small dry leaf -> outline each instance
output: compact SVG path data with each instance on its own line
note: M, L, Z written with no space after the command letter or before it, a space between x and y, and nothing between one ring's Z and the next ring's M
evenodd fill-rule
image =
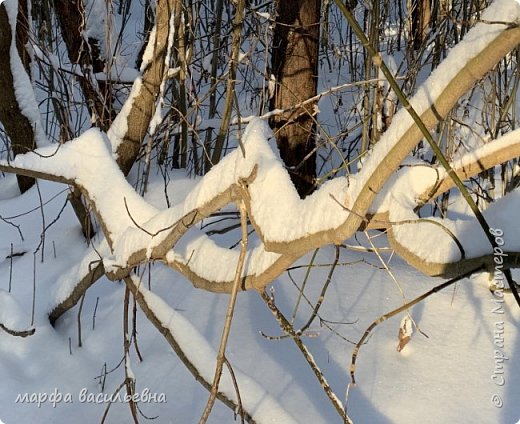
M413 330L412 322L409 316L405 316L401 322L398 335L399 341L397 348L397 352L401 352L408 343L410 341Z

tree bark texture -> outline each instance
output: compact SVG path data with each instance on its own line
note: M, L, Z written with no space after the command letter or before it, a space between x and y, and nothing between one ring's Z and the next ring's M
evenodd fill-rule
M156 34L153 43L154 53L153 57L142 72L142 86L138 94L133 101L132 106L127 118L128 128L123 140L117 149L117 163L126 176L139 155L142 143L147 133L150 122L155 112L157 97L160 92L160 87L167 70L165 60L168 56L168 40L171 32L170 21L173 14L174 20L173 27L179 28L181 19L182 5L182 0L158 0L156 4L156 13L155 22Z
M416 51L420 50L425 40L426 40L431 18L431 7L430 0L412 0L411 7L411 35L413 39L413 46Z
M272 58L272 72L276 79L275 93L271 101L271 109L287 109L317 94L318 57L319 49L321 0L279 0L277 6L277 15L273 41ZM281 156L287 166L293 182L301 197L311 193L315 187L314 182L316 174L315 134L314 103L293 109L272 119L271 125L275 132Z
M77 78L85 99L89 104L96 118L96 125L104 131L108 129L116 113L112 108L113 98L110 80L97 82L93 74L105 71L105 61L101 56L99 41L93 38L85 39L83 32L86 24L86 12L83 0L54 0L54 6L56 15L67 51L71 63L79 65L83 75Z
M5 5L0 5L0 59L0 94L0 119L7 134L10 139L12 152L16 155L26 153L35 149L35 134L30 121L23 113L17 99L11 67L11 46L13 35ZM28 38L27 5L25 0L20 0L15 34L17 49L25 69L29 69L29 56L25 47ZM22 193L28 190L34 183L34 179L26 176L17 175L19 189Z

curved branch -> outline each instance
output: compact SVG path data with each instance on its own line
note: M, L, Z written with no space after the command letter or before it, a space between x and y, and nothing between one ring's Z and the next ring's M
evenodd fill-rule
M453 278L466 273L476 268L483 267L491 272L496 266L496 256L493 252L475 257L471 257L451 262L432 262L420 256L399 242L395 235L393 227L388 230L387 236L390 245L395 253L416 269L429 276L436 276L446 278ZM520 268L520 252L508 251L504 251L502 256L503 269ZM423 242L429 243L427 239Z
M255 179L257 170L256 164L248 177L240 177L238 182L233 184L213 197L213 198L190 210L172 224L155 231L152 233L144 227L140 227L136 225L137 229L133 229L126 231L118 245L122 251L125 244L129 243L131 239L138 239L142 244L146 243L146 247L135 250L127 257L124 255L117 255L120 262L126 263L126 267L118 269L115 273L110 273L111 278L115 279L119 279L128 274L133 267L146 263L151 260L160 260L164 258L170 250L188 230L203 220L232 202L238 201L241 197L242 191L242 185L248 185ZM154 221L162 221L162 217L157 214L147 225L154 225ZM164 213L172 216L173 207ZM180 206L184 209L183 205Z
M520 157L520 130L515 130L502 137L466 154L459 160L451 164L454 170L461 180L467 180L477 175L482 172L513 159ZM437 184L431 187L419 196L418 201L418 206L422 206L430 200L438 196L454 187L454 182L446 173Z
M376 145L357 177L363 183L361 187L352 190L353 203L347 206L353 211L342 224L335 228L325 229L283 241L263 239L267 250L276 252L301 253L320 246L332 243L337 244L350 237L360 226L373 200L402 161L423 137L422 132L407 115L407 111L403 109L394 117L394 123ZM505 27L496 31L498 35L476 54L449 82L436 97L429 102L430 106L420 114L422 122L430 129L444 119L460 97L490 70L506 55L520 43L520 27L511 28ZM445 61L424 85L430 87L439 73L446 72L442 65L449 66ZM424 90L410 100L413 105L418 98L425 102L431 94ZM449 56L457 55L457 47L450 52ZM399 120L402 126L396 125Z
M7 327L2 323L0 323L0 328L10 335L24 338L33 335L35 332L35 328L32 328L28 330L13 330Z
M65 159L74 160L74 167L68 166L64 175L44 175L49 179L75 184L91 199L106 237L114 251L115 261L106 259L105 266L113 278L122 278L129 275L131 267L153 260L164 261L185 275L197 285L215 291L230 291L232 278L225 275L216 278L203 274L208 267L206 263L197 265L191 257L193 251L186 250L191 240L179 242L182 236L200 220L231 202L240 199L245 200L251 221L264 245L251 254L246 274L243 278L242 289L253 288L261 289L299 257L311 249L330 243L340 244L357 230L375 197L403 159L422 137L422 133L408 116L406 110L402 110L392 126L377 145L360 173L353 177L350 186L345 178L338 178L329 182L311 196L301 201L290 184L289 177L269 143L270 134L264 122L256 120L250 124L244 135L246 159L237 151L229 155L208 173L183 203L163 212L158 211L138 196L115 167L106 149L104 136L92 129L73 143L66 143L53 157L35 161L23 158L15 160L14 165L21 169L24 164L43 174ZM426 89L412 100L421 104L423 109L422 118L429 127L433 126L446 114L461 95L501 57L520 41L520 28L499 30L494 39L471 59L442 89L428 93ZM108 192L102 181L112 180L124 201L114 202L113 195ZM220 262L227 249L213 248L212 255L203 257L206 262L208 257ZM333 192L345 208L331 206L326 200ZM96 160L85 164L84 156L87 152ZM208 247L205 238L199 238L197 250L204 244ZM283 185L282 190L268 190L274 185ZM237 184L244 181L244 189L239 189ZM131 218L124 207L127 202ZM435 98L426 103L428 95ZM431 80L424 86L434 85ZM236 261L232 252L230 260Z

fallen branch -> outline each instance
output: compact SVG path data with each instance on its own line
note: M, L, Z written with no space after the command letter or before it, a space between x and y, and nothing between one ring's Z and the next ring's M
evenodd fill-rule
M0 323L0 328L9 334L13 336L21 337L25 338L25 337L33 335L35 333L35 329L33 328L32 328L28 330L20 330L22 331L17 330L13 330L5 326L4 324Z

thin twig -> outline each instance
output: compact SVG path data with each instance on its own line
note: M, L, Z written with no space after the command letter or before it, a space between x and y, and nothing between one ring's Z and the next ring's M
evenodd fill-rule
M0 221L1 221L9 225L14 227L17 230L22 242L24 241L23 233L22 232L20 228L20 225L16 224L15 224L6 218L3 218L0 214Z
M470 276L475 273L483 269L482 265L459 276L449 280L432 288L432 289L398 308L393 310L390 312L383 315L374 321L372 323L366 330L354 349L350 366L351 384L356 385L355 374L355 364L360 348L376 326L390 318L402 312L407 310L411 307L430 296L459 281Z
M31 324L32 327L34 324L35 316L35 312L36 304L35 306L36 300L36 253L33 253L33 284L32 303Z
M136 403L133 397L135 390L135 380L129 371L130 371L130 347L131 341L129 333L129 314L130 290L127 285L125 288L125 293L123 315L124 358L125 379L124 383L126 387L127 394L130 400L129 403L129 407L135 424L138 424L137 409Z
M323 97L345 89L350 88L372 84L377 84L387 79L375 78L366 80L342 84L338 86L332 87L322 92L303 101L284 109L274 109L260 116L259 119L267 120L275 116L282 115L288 112L299 109L309 104L313 104L319 101ZM239 119L234 119L230 124L236 124L240 123L245 124L250 122L250 121L257 116L250 116ZM403 76L395 78L399 80L406 78ZM277 26L281 23L277 22Z
M13 257L14 253L13 252L13 243L11 243L10 246L10 257L9 255L10 262L9 271L9 275L8 292L11 293L12 285L12 273Z
M404 303L406 303L406 296L403 289L401 285L392 271L389 265L391 258L388 262L384 260L379 251L379 248L375 246L370 236L367 231L363 231L368 241L371 246L373 251L388 274L395 284L401 294ZM419 333L427 337L428 337L419 327L411 315L410 311L408 309L407 313L408 317L411 321Z
M282 330L286 333L290 334L296 345L303 355L319 382L321 386L337 412L342 419L344 423L348 424L352 424L352 423L338 397L333 391L325 377L315 361L314 358L305 345L288 320L275 304L273 296L269 296L264 290L260 294L262 299L266 304L278 322Z
M299 289L299 293L291 318L291 323L293 324L296 318L296 316L301 300L302 296L304 293L307 281L308 281L312 267L314 266L314 262L319 251L319 247L318 249L315 249L311 258L310 262L307 267L306 271L301 288Z
M101 424L104 424L106 419L108 415L109 410L113 402L113 401L110 400L108 403L101 420ZM120 384L113 393L110 399L115 399L117 394L118 394L126 383L126 380L121 383Z
M244 424L245 422L244 415L244 411L242 405L241 397L239 388L234 371L230 363L226 357L224 357L224 362L227 367L231 377L235 390L237 397L238 408L238 412L235 412L235 418L236 420L236 415L240 415L241 419L241 423Z
M310 317L306 324L297 331L298 335L304 333L310 326L316 317L323 301L327 290L329 286L332 279L333 274L339 261L340 253L339 246L335 246L335 256L334 261L330 269L325 282L323 286L319 297L314 308Z
M132 327L132 338L135 350L140 362L143 362L143 358L138 345L137 338L137 303L134 297L133 306Z
M96 314L98 306L99 300L99 295L96 299L95 307L93 313L92 324L92 328L93 332L95 330L95 326Z
M47 229L45 215L43 205L43 200L38 180L36 178L35 183L35 185L37 189L38 196L40 204L40 208L42 221L42 232L40 236L40 243L37 248L35 252L36 253L40 248L41 246L41 261L43 264L44 258L45 243L45 239L46 229Z
M225 323L222 335L217 359L217 363L213 382L208 400L206 406L200 419L198 424L203 424L207 422L215 401L225 359L225 351L230 330L237 296L242 279L243 270L247 253L247 242L248 238L247 225L247 213L245 201L242 200L239 205L242 237L240 253L237 265L233 286L229 300Z
M78 347L82 347L82 341L81 322L81 315L85 297L85 293L84 293L81 298L79 306L77 315L78 333Z

